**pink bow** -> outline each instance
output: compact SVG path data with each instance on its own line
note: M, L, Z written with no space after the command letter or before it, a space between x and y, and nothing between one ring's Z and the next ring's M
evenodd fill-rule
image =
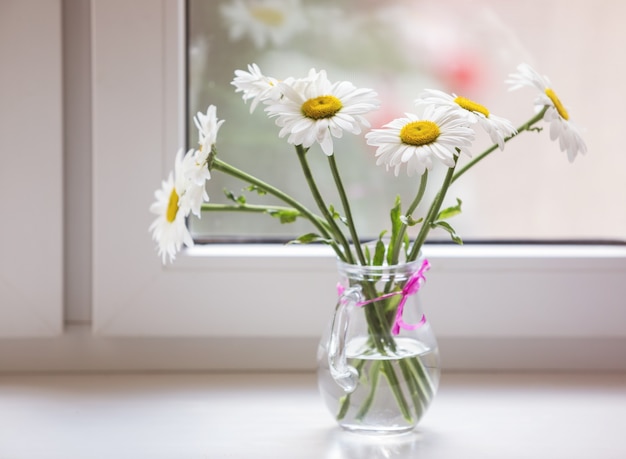
M424 314L419 322L415 324L407 324L403 319L403 311L408 297L418 292L425 277L424 273L431 267L427 259L425 259L420 269L409 278L401 291L389 293L376 298L356 303L359 307L397 295L403 295L398 305L392 331L393 335L398 335L401 328L408 330L414 330L422 326L426 323L426 318ZM341 296L344 290L343 286L338 285L338 291Z
M423 313L421 319L417 324L407 324L403 319L403 310L408 297L409 296L417 293L421 286L421 282L426 280L424 274L430 267L429 261L425 259L420 269L412 276L409 279L403 288L401 292L402 297L398 305L394 322L392 329L392 332L395 336L399 334L401 328L408 330L414 330L424 325L426 321L426 317Z

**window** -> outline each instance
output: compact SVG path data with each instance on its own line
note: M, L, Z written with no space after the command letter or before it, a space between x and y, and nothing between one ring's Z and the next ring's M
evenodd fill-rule
M362 87L377 89L384 105L368 118L376 127L407 111L415 112L413 101L425 87L436 87L472 98L518 126L533 113L531 89L509 93L504 81L520 62L528 62L551 77L557 91L571 111L572 121L586 129L585 135L591 154L570 164L555 144L548 141L547 131L539 135L524 135L493 155L452 187L448 198L451 204L457 196L463 199L464 212L451 222L465 240L621 240L626 232L626 212L608 212L597 200L624 202L626 195L621 178L626 159L613 146L620 144L619 109L611 93L624 69L606 50L625 38L617 24L605 27L606 21L614 21L626 7L619 1L586 2L534 1L523 3L488 0L439 3L397 0L370 3L363 9L361 0L280 2L256 3L257 9L246 16L245 2L189 0L188 28L189 52L189 144L194 145L198 136L191 117L209 104L217 105L218 116L226 121L219 133L218 147L221 157L279 185L302 199L302 178L292 147L278 137L278 128L258 108L252 116L230 83L234 72L255 61L265 73L280 78L304 75L310 67L327 69L332 81L347 79ZM415 180L385 172L384 167L374 165L373 148L365 145L362 136L345 135L338 144L336 157L354 201L357 216L368 215L356 223L363 238L376 237L386 226L386 212L398 193L406 206L415 192ZM212 213L201 220L192 219L192 228L200 239L214 240L263 236L284 238L309 232L309 225L282 225L264 215ZM238 194L244 185L216 172L209 186L212 202L226 201L221 192L224 187ZM262 20L249 19L264 12L263 20L281 18L280 34L270 35ZM589 177L602 177L602 197L592 189ZM480 137L472 149L475 155L491 144ZM320 159L321 178L328 176L322 156L310 154L311 162ZM321 184L330 203L334 198L332 183ZM249 200L256 203L259 198L252 193ZM448 239L443 232L434 237ZM583 28L591 34L579 34Z
M94 217L94 332L108 337L125 336L209 337L231 339L316 340L334 305L335 263L329 251L315 247L284 247L277 245L208 245L184 252L173 266L161 266L147 230L153 217L147 212L154 190L170 169L177 149L184 144L183 31L184 6L182 2L139 0L133 2L93 0ZM483 246L453 247L430 247L428 255L435 265L423 295L450 367L469 363L514 365L512 359L528 365L529 349L543 364L587 366L589 356L602 356L604 366L618 366L626 342L625 311L622 305L626 256L624 247Z

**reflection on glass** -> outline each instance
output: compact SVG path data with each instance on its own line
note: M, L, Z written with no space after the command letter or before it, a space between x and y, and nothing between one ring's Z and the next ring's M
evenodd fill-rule
M380 459L425 457L422 455L429 452L433 439L433 432L424 432L414 431L406 434L385 436L377 435L372 436L362 435L357 435L351 432L335 429L329 432L327 457L335 459Z

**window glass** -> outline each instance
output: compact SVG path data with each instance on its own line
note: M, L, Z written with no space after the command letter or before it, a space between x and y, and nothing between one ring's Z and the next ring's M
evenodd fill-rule
M621 239L626 230L626 213L622 209L626 194L621 177L626 157L618 152L618 109L612 89L626 69L623 61L614 59L615 43L626 43L624 28L617 22L626 12L626 5L617 0L535 0L520 2L450 0L444 3L413 0L308 0L188 0L188 106L189 146L198 143L192 115L216 104L218 118L226 120L219 132L217 147L220 158L278 186L312 207L293 146L278 137L279 129L259 105L253 114L231 84L235 71L256 62L264 74L280 79L305 76L310 68L325 69L331 81L348 80L357 86L376 89L383 106L367 118L377 128L407 112L419 113L413 102L425 88L434 88L471 98L518 126L533 116L536 92L529 88L510 93L503 80L524 61L548 76L570 113L572 121L582 128L589 152L570 164L556 142L550 142L548 130L521 135L454 184L447 194L451 205L457 197L463 200L463 213L449 222L465 240ZM366 145L363 137L347 134L334 144L337 161L353 206L360 237L372 238L388 227L387 214L398 194L407 206L417 190L418 181L375 165L374 148ZM211 212L189 222L195 238L201 241L282 240L311 231L305 220L285 225L270 216ZM207 187L211 202L227 202L223 190L246 195L249 202L272 202L268 199L242 190L246 185L215 172ZM327 203L340 207L323 152L314 144L308 155ZM477 155L491 144L480 135L471 151ZM441 167L431 175L431 183L437 183ZM444 233L431 232L431 238L448 239Z

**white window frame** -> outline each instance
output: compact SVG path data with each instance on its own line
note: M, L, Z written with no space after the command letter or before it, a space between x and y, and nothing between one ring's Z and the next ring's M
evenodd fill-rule
M316 340L334 307L336 279L332 254L326 248L264 245L213 245L183 251L173 265L162 266L147 229L153 217L148 212L153 192L172 168L175 152L184 145L183 106L183 2L178 0L92 0L93 136L93 333L103 337L132 337L207 338L221 340ZM617 245L460 246L426 246L425 250L433 265L423 296L427 312L438 333L445 361L451 367L482 367L527 365L557 367L626 367L623 357L626 346L626 308L622 307L626 292L626 248ZM579 355L602 357L603 362L591 362Z
M62 98L61 0L41 2L34 1L10 1L2 4L0 18L0 121L0 213L2 217L0 245L0 338L15 338L55 336L63 331L63 145Z

